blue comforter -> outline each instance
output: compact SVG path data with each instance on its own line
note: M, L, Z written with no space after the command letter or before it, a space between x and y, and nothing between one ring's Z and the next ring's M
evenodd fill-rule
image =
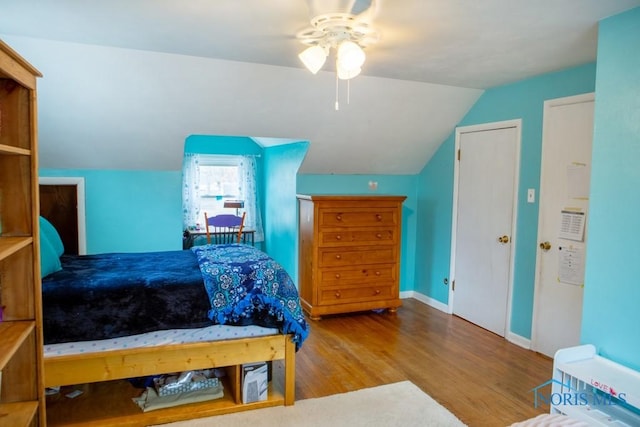
M212 325L211 320L207 318L208 304L202 277L195 257L190 250L140 253L108 253L92 255L65 255L61 256L62 270L42 278L43 332L45 344L115 338L160 330L183 328L196 328Z
M284 333L293 333L298 348L307 335L308 328L300 310L297 291L286 272L263 252L248 246L230 245L200 247L203 253L189 250L141 253L114 253L79 256L62 256L63 269L44 278L42 282L44 340L46 344L113 338L165 329L194 328L218 323L234 325L255 324L267 327L276 327ZM214 277L212 268L215 264L227 273Z
M308 334L308 327L301 308L297 290L288 273L274 260L265 253L253 247L239 244L209 245L195 247L191 249L196 255L211 306L207 316L217 324L242 324L247 323L277 326L282 333L293 334L293 340L298 349Z

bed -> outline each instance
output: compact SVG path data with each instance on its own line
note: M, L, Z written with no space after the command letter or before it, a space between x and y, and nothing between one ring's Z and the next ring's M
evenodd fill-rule
M59 256L60 268L46 269L47 236L41 231L43 270L47 274L42 281L44 356L44 387L62 387L62 393L46 401L48 425L83 423L98 425L147 425L268 406L294 404L295 356L308 334L308 326L300 308L297 291L286 271L265 253L253 247L238 244L200 246L189 250L138 254L107 254L84 256ZM226 369L225 398L144 413L131 402L132 394L140 392L123 379L142 378L159 374L213 368ZM273 361L273 378L267 401L241 404L241 368L244 363ZM105 396L119 395L122 399L109 405L100 404ZM69 389L83 391L82 397L72 399L64 396Z

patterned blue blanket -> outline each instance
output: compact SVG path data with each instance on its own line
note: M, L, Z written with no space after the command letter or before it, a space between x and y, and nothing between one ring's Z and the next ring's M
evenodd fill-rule
M274 260L265 253L253 247L237 244L228 245L205 245L191 248L197 258L211 305L208 315L211 320L220 324L242 324L251 323L277 327L282 333L293 334L293 340L298 350L308 335L309 329L301 308L297 290L288 273Z

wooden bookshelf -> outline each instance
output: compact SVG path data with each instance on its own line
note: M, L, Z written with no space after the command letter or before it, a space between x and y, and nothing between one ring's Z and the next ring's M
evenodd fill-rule
M36 79L42 75L0 39L0 304L3 316L0 328L0 426L17 426L46 425L43 376L40 260L38 217L39 215L37 166Z

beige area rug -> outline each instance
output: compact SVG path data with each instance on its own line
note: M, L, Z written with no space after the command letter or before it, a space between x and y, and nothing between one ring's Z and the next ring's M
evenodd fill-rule
M279 427L356 427L360 426L375 427L393 427L426 426L459 427L465 425L451 413L412 383L407 381L318 398L296 401L295 405L286 407L281 406L166 424L162 427L203 427L207 426L246 427L270 426Z

